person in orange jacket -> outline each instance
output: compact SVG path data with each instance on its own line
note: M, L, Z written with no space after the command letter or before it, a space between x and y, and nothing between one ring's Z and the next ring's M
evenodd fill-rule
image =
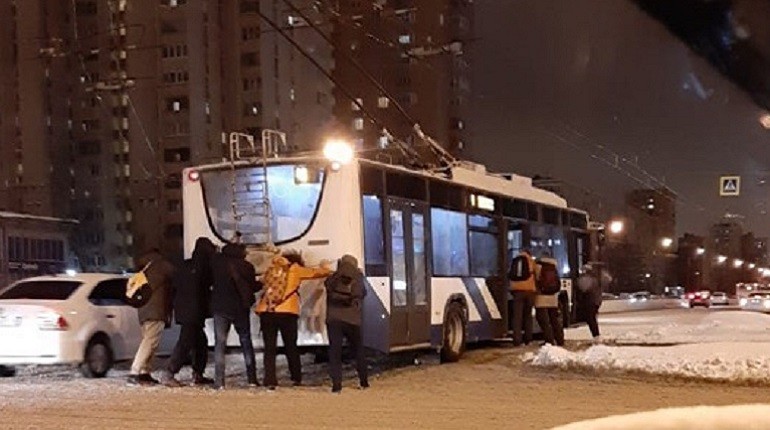
M300 309L300 300L298 292L302 281L326 277L332 272L327 262L323 262L320 268L312 268L306 267L300 254L295 252L288 252L273 258L270 268L263 274L263 282L265 290L256 308L256 312L260 317L261 330L263 334L264 352L264 385L272 391L277 385L276 367L277 339L279 331L283 341L292 381L294 386L302 385L301 365L299 351L297 347L298 325L298 320Z

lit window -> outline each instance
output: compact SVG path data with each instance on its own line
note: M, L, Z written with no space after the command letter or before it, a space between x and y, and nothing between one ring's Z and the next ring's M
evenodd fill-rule
M400 35L398 39L400 44L410 44L411 42L411 36L407 34L402 34L404 35Z
M172 106L172 110L175 112L179 112L181 109L181 103L178 101L173 101Z
M358 131L363 130L364 126L364 123L363 118L355 118L353 121L353 128Z
M387 148L389 141L387 136L380 136L378 141L379 143L379 147L383 149Z
M389 105L389 98L384 96L382 96L378 98L378 107L381 108L387 108Z
M363 99L361 98L357 98L356 97L355 102L351 102L351 107L353 111L359 111L361 106L363 105Z

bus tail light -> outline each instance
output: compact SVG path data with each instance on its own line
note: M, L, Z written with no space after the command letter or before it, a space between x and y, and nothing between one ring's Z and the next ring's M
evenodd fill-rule
M191 182L198 182L200 179L200 172L196 170L189 170L187 176L188 180Z

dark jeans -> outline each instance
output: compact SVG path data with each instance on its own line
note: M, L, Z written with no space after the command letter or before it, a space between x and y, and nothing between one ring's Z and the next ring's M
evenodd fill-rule
M538 323L541 328L545 342L550 343L548 344L563 346L564 344L564 333L560 314L558 306L551 308L536 308L535 312Z
M231 327L234 326L239 338L244 358L248 383L253 384L257 384L255 356L254 349L251 337L250 320L250 312L246 311L235 318L223 315L214 315L215 345L215 387L224 387L225 379L225 356L227 345L227 337Z
M167 365L167 369L170 373L174 374L178 373L183 366L190 355L192 356L192 364L193 372L197 374L203 375L207 362L207 338L202 323L200 324L182 324L177 342Z
M513 333L513 342L515 346L521 345L522 341L522 324L523 326L523 343L529 343L532 339L532 328L533 324L532 317L532 310L534 303L535 293L523 291L512 291L513 301L513 323L512 327Z
M342 353L343 339L347 339L350 346L356 355L357 372L360 384L364 386L368 385L368 380L367 365L360 326L340 321L327 321L327 330L329 341L329 370L333 385L333 388L341 388L342 378Z
M277 386L276 365L277 345L277 336L279 332L283 341L285 354L288 362L291 379L295 384L301 384L302 378L300 357L297 345L298 327L298 316L293 314L267 312L260 314L261 329L263 334L264 346L264 384L269 387L273 386Z
M589 302L584 304L584 314L586 322L588 326L593 337L598 337L600 334L597 318L597 316L600 306Z

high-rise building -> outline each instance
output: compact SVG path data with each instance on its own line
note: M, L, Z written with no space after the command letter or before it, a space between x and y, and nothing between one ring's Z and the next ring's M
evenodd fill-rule
M742 246L743 226L738 217L728 215L718 222L712 225L709 230L709 247L715 254L724 256L730 258L740 258L742 254Z
M132 256L156 246L169 255L182 256L182 168L193 164L220 160L228 154L222 132L250 133L258 142L262 128L276 128L286 132L289 145L313 148L331 119L333 100L331 84L276 32L265 28L260 11L272 19L328 69L333 69L332 47L277 0L223 0L215 3L202 0L77 0L70 2L0 0L0 78L4 84L0 115L0 207L21 212L76 218L81 221L73 245L85 270L119 270L133 266ZM295 0L294 4L329 33L329 20L307 0Z
M404 0L373 0L369 1L334 1L334 6L335 77L340 85L335 90L335 116L339 122L337 132L354 140L359 148L372 148L386 146L381 127L386 127L396 138L409 141L414 138L413 125L395 104L401 105L411 119L421 125L422 130L451 151L461 151L466 145L466 122L470 90L470 56L465 43L472 37L473 21L473 3L468 0L430 0L426 1ZM360 107L347 96L353 96L380 124L372 124ZM390 98L367 78L367 74L381 85L394 100ZM362 72L351 62L351 58L357 61L367 73Z
M61 77L70 76L73 64L61 55L69 31L65 19L68 15L67 4L60 2L32 2L1 0L0 5L0 134L0 209L42 215L69 217L71 178L69 169L71 144L69 137L82 124L75 124L68 120L68 112L73 109L72 101L68 96L70 81Z
M662 292L664 287L676 282L676 276L673 270L675 254L673 254L675 247L674 241L676 232L676 195L668 189L640 189L632 190L626 194L626 216L630 224L628 230L627 239L630 243L638 245L641 254L642 264L649 271L642 275L646 281L647 286L651 291Z
M676 195L667 189L636 189L626 193L626 213L631 225L630 235L634 236L628 239L640 245L644 253L651 255L662 248L665 239L674 240L676 232ZM669 243L669 247L673 244Z

